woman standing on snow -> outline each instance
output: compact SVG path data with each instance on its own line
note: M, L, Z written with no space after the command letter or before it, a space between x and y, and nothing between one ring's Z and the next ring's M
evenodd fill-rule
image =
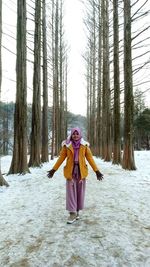
M102 180L103 176L98 169L93 158L93 156L88 143L82 138L81 129L77 127L72 129L71 128L71 133L66 140L62 142L62 148L60 152L60 155L57 161L51 170L49 171L47 177L52 178L54 174L66 158L67 158L66 164L64 168L64 175L66 179L66 209L69 211L70 215L67 221L70 225L72 223L79 218L79 210L82 210L84 206L85 187L86 183L86 178L88 174L88 168L85 159L87 160L96 174L98 180Z

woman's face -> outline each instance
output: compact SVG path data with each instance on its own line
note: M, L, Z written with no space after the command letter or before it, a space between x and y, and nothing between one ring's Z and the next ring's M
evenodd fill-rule
M78 131L74 131L72 135L72 140L74 141L78 141L80 139L80 135L79 135Z

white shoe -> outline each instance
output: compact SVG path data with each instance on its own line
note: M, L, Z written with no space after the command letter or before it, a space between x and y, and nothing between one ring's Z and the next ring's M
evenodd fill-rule
M77 212L76 216L76 220L79 220L80 219L79 212Z
M67 224L71 224L76 221L76 213L71 212L69 218L68 216Z

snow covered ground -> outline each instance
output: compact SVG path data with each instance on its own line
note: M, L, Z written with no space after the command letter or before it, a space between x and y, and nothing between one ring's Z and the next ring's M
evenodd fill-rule
M104 174L105 178L102 182L97 181L95 174L89 166L89 173L86 191L85 208L82 213L80 220L71 225L66 224L68 213L65 209L65 180L62 173L63 164L55 174L53 179L49 180L46 176L46 172L50 169L56 159L40 168L30 169L31 173L24 176L12 175L4 177L10 184L9 188L0 187L0 266L3 267L95 267L150 267L150 151L143 151L141 152L135 152L135 159L138 170L129 172L124 170L118 166L114 166L99 159L95 158L96 163ZM2 157L2 173L7 173L10 165L11 157Z

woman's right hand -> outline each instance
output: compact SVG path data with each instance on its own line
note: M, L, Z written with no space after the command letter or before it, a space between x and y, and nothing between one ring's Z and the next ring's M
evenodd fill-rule
M54 169L50 169L52 170L48 171L47 177L50 178L52 178L55 172L55 170Z

